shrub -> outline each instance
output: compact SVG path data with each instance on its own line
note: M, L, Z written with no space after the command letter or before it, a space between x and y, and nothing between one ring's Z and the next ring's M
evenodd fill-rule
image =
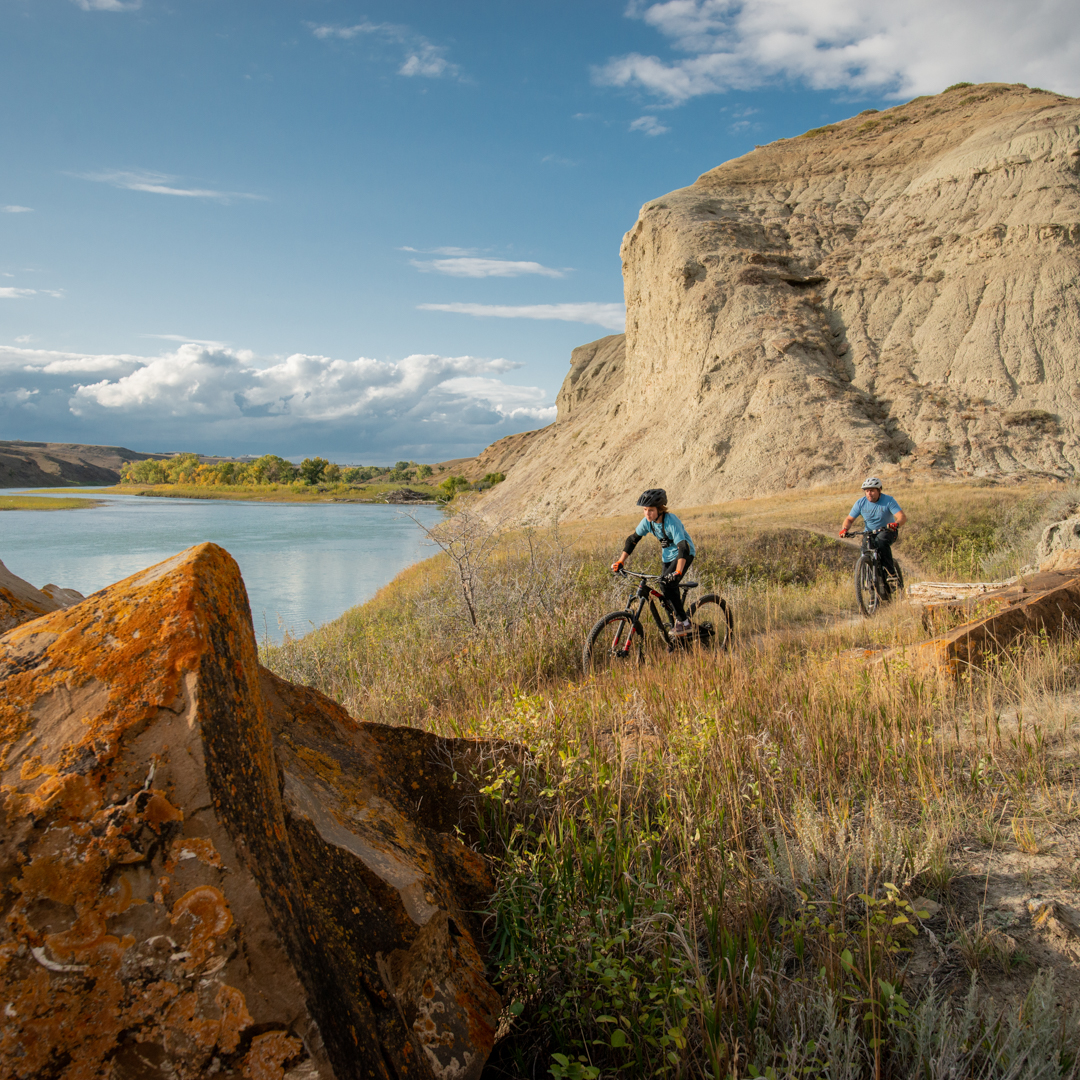
M321 480L326 469L330 464L328 460L320 457L303 459L299 467L299 473L305 484L310 485L316 485Z

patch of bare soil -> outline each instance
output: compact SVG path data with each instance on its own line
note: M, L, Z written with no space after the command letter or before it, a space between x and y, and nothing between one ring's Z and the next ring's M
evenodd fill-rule
M998 718L997 745L1013 759L1007 767L1014 777L1013 790L993 790L981 820L971 823L954 845L949 867L924 877L927 918L908 965L909 983L920 989L930 980L954 992L965 992L975 971L981 986L998 1007L1013 1006L1024 997L1037 971L1050 970L1055 978L1061 1003L1080 1001L1080 692L1041 694L1022 707L1002 710ZM1050 780L1031 793L1019 790L1025 757L1035 766L1042 755ZM984 764L988 773L995 767L989 755Z

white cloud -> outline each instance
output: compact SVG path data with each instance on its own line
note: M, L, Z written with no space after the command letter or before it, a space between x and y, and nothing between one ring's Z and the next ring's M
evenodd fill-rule
M547 267L533 261L515 261L477 257L455 257L442 259L423 261L414 259L410 261L413 266L425 272L433 272L453 276L475 278L498 277L513 277L532 274L556 278L564 277L564 271Z
M505 379L518 365L504 359L416 354L394 362L362 358L350 361L300 353L283 358L261 358L250 352L188 342L155 356L71 353L0 345L0 428L11 438L41 438L44 431L63 430L69 440L149 448L174 446L207 452L262 453L268 446L287 456L317 444L321 453L345 454L336 460L413 458L432 461L475 453L496 439L552 420L552 393L536 386L517 386Z
M134 11L141 7L142 0L73 0L83 11Z
M419 304L418 310L439 311L464 314L482 317L521 318L578 322L599 325L612 330L623 331L625 327L625 309L622 303L575 303L527 305L489 305L473 303Z
M630 131L640 131L649 136L658 136L666 133L671 129L658 121L657 117L653 115L644 115L632 121L629 127Z
M465 248L449 246L429 249L419 249L409 246L402 246L397 250L420 254L432 254L456 257L465 257L479 254L479 249L473 248Z
M15 214L22 213L28 213L33 212L32 208L16 205L8 205L1 208L2 212Z
M144 358L122 354L111 354L95 355L0 346L0 376L13 372L26 373L60 374L79 373L130 373L145 363ZM29 337L16 339L20 342L29 341Z
M402 47L404 51L404 59L397 73L406 77L445 78L461 78L461 68L447 59L445 47L433 43L404 25L364 22L348 26L340 26L308 24L315 36L321 40L333 39L350 40L360 36L367 36L384 43Z
M13 287L0 287L0 299L20 299L27 298L39 295L45 295L57 298L62 298L64 294L62 290L44 290Z
M142 337L146 338L176 342L186 344L192 344L204 346L213 349L227 349L229 344L213 340L201 339L180 335L168 334L143 334Z
M1020 9L1014 0L899 0L891 4L870 0L669 0L652 4L632 3L627 13L656 28L685 58L668 60L632 52L593 70L594 80L602 85L642 88L675 104L699 95L750 89L776 81L793 80L813 88L883 93L900 98L939 92L955 81L1024 81L1069 94L1080 92L1080 25L1074 0L1035 0Z
M105 183L123 189L158 194L191 198L206 198L228 202L234 199L263 200L264 196L247 193L175 186L176 177L161 173L145 171L113 171L100 173L78 174L82 179Z

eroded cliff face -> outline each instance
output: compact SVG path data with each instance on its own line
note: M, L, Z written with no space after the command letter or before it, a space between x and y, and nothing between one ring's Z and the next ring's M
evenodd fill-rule
M647 204L622 245L627 315L624 362L607 364L604 379L588 378L601 350L615 362L617 337L581 347L560 395L558 421L535 435L505 482L487 498L495 509L561 500L573 517L623 510L643 486L665 485L675 505L700 504L880 475L1074 477L1080 465L1080 102L1053 94L994 84L950 91L772 144L706 173L695 184Z
M235 562L216 545L203 544L74 605L28 621L0 637L0 938L0 1074L5 1077L199 1080L209 1075L257 1080L358 1080L373 1077L428 1080L476 1080L490 1051L501 1004L485 977L478 915L492 889L484 864L457 836L468 835L480 745L405 729L358 723L317 691L291 685L259 667L244 586Z

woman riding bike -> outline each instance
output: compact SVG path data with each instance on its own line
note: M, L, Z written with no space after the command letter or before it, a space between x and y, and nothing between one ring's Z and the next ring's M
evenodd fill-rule
M694 559L695 547L682 522L667 509L667 495L665 489L646 489L637 500L637 505L644 508L645 517L625 542L623 551L612 565L612 571L618 573L641 539L650 533L661 543L662 572L661 585L664 597L674 611L676 620L672 636L682 636L691 633L691 622L685 610L679 583Z

